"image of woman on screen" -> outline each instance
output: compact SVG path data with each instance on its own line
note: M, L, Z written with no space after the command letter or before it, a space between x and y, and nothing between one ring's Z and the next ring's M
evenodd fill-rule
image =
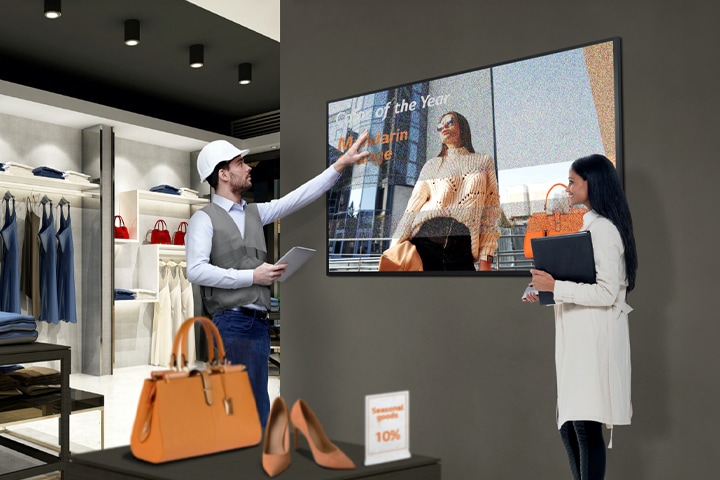
M443 143L437 157L428 160L423 167L413 189L404 214L395 230L391 246L406 240L414 244L421 259L423 271L460 271L491 270L493 257L500 234L498 223L500 212L498 187L494 162L489 155L476 153L472 145L471 132L467 119L459 113L451 111L441 116L437 129Z
M557 421L561 437L566 449L574 479L599 480L605 478L606 452L601 424L612 430L613 425L630 425L632 415L631 394L631 374L628 314L632 309L626 304L626 293L634 288L638 263L631 214L614 165L605 156L595 154L575 160L571 165L567 193L571 205L583 204L589 211L584 215L582 230L591 232L597 283L586 284L557 280L546 272L531 269L534 290L553 292L556 331ZM528 294L527 301L538 302L538 294Z

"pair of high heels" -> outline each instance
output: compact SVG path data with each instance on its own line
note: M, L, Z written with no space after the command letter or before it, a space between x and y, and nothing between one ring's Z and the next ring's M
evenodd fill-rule
M302 399L296 400L289 414L285 401L281 397L277 397L272 404L267 423L263 445L262 462L263 469L271 477L277 476L289 467L290 463L289 434L289 426L292 422L294 434L294 449L298 450L298 431L302 432L308 443L315 462L320 466L331 469L354 469L356 464L329 440L313 411Z

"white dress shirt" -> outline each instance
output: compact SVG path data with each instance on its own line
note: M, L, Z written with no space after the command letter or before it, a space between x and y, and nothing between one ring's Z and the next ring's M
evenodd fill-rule
M210 264L210 255L212 246L213 228L210 218L204 211L198 211L191 217L187 229L186 237L187 277L190 282L200 285L229 289L248 287L253 284L253 270L224 269ZM297 211L316 200L334 185L340 175L331 165L314 178L279 199L257 204L262 225L266 225ZM238 204L224 197L214 194L211 201L227 211L237 226L242 236L245 236L245 209L247 204L244 199Z

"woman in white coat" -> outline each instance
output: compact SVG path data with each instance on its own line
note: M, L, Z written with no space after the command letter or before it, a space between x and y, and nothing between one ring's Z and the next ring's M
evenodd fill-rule
M582 230L591 231L596 271L596 284L585 284L556 280L546 272L533 269L531 286L536 290L553 292L555 301L557 393L557 422L575 480L600 480L605 477L606 453L601 424L611 429L616 425L629 425L632 414L630 380L631 374L628 314L632 309L626 304L626 293L633 289L638 265L631 215L614 165L603 155L592 155L575 160L570 168L567 193L571 205L584 204L590 212L585 214ZM529 294L526 301L537 302L538 294Z

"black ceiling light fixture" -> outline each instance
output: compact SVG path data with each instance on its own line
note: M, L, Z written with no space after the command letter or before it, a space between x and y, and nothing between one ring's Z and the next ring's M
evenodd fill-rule
M139 20L135 19L130 19L125 21L125 39L124 43L129 46L137 46L140 42L140 25Z
M52 19L56 19L62 15L61 8L61 0L44 0L44 14L46 18Z
M204 66L204 46L201 44L196 44L189 47L189 66L192 68L200 68Z
M242 85L246 85L251 83L252 79L252 65L249 63L243 63L238 65L238 83Z

